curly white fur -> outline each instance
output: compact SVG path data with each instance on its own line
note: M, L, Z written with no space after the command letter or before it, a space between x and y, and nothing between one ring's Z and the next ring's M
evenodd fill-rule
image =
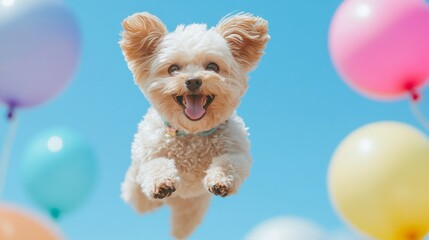
M165 27L159 19L147 13L139 13L128 18L123 22L124 30L120 43L125 57L138 85L152 105L139 126L132 145L132 161L122 185L122 198L140 212L148 212L168 203L172 210L172 235L179 239L189 236L202 219L208 207L212 194L224 197L237 192L240 186L249 174L251 164L250 147L244 122L234 112L247 88L247 78L246 73L256 65L268 40L266 21L248 14L240 14L223 19L216 28L207 29L206 25L194 24L187 26L179 26L174 33L167 33ZM198 94L202 96L215 96L213 102L205 107L205 114L200 120L192 120L183 111L183 106L174 98L188 94ZM189 91L185 85L185 81L190 78L201 78L202 84L197 93ZM187 134L183 136L174 136L167 134L165 120L174 128ZM220 68L219 73L206 69L207 63L216 62ZM173 63L180 67L180 71L170 75L167 70ZM197 133L216 128L214 132L208 136Z

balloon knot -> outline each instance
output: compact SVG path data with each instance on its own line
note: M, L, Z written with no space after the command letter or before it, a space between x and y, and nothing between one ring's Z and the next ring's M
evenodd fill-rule
M415 90L417 89L413 88L409 88L409 91L411 99L413 102L417 102L420 101L421 97L420 93Z
M410 232L406 234L406 240L416 240L420 239L418 234L415 232Z
M60 210L56 208L52 208L50 211L50 214L53 219L58 220L60 216Z
M7 114L7 119L10 121L14 118L15 114L15 108L14 104L10 104L9 107Z

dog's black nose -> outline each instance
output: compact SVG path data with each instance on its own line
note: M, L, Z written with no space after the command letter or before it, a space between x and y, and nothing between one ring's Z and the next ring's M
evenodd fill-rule
M190 78L192 79L187 79L185 83L187 88L192 91L194 91L198 89L199 89L202 84L202 80L197 78Z

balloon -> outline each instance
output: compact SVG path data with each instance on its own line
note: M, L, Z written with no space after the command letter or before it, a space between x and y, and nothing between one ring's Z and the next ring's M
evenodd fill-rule
M335 152L330 166L328 183L332 202L340 215L350 224L376 239L387 240L415 240L422 239L429 229L429 192L428 188L429 178L429 141L421 132L406 124L395 122L377 122L360 128L352 133L340 144Z
M42 219L34 214L29 214L28 211L21 208L14 207L2 204L4 205L0 205L0 239L5 240L29 240L33 239L42 240L54 240L63 239L61 235L54 225L46 219Z
M324 232L320 227L313 223L307 220L301 218L295 217L277 217L265 221L258 225L253 229L250 232L246 237L245 240L364 240L360 236L344 231L329 233Z
M0 5L0 101L13 108L18 107L31 107L42 103L52 98L63 90L72 77L78 62L80 47L79 32L75 18L64 5L52 0L7 0L3 0Z
M327 236L325 240L369 240L369 238L365 238L360 235L354 234L356 233L352 233L345 231L337 231L339 232L335 232Z
M97 171L96 166L95 155L89 144L80 136L72 131L62 128L53 128L42 133L33 140L31 142L23 157L22 164L22 175L24 186L30 195L42 209L46 210L55 218L74 209L81 204L88 196L93 188Z
M278 217L266 221L260 224L252 230L246 238L246 240L324 240L324 233L319 227L314 224L303 219L298 218L286 217Z
M393 100L408 94L413 94L417 98L417 90L426 83L429 78L429 33L429 6L424 0L348 0L343 2L336 12L331 24L329 35L329 50L335 66L342 77L352 88L369 97L381 100Z

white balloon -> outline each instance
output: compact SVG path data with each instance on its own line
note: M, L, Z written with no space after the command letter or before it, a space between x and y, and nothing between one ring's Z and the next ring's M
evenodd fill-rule
M265 221L258 225L250 232L246 238L246 240L325 240L324 236L324 232L319 227L314 224L310 222L300 218L290 217L279 217Z
M347 231L340 231L336 232L329 234L330 235L326 237L326 240L370 240L370 238L364 237L357 234L352 233Z
M370 240L370 239L348 231L337 231L329 233L325 231L319 226L307 220L297 217L277 217L265 221L253 228L244 240Z

